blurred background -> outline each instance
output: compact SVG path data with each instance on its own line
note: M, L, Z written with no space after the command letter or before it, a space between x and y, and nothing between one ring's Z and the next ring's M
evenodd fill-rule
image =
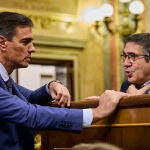
M0 0L0 11L9 11L18 12L28 16L34 21L34 27L33 31L34 35L34 43L37 51L32 56L32 60L30 66L26 69L20 69L13 72L12 76L18 83L31 89L35 89L51 80L56 79L60 80L68 87L74 101L81 100L88 96L95 95L99 95L107 89L120 90L120 85L125 78L120 55L123 49L123 39L130 34L144 32L150 32L149 20L150 12L150 0L41 0Z

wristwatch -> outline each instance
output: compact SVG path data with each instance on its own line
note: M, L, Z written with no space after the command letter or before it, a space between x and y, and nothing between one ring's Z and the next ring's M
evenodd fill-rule
M48 88L50 85L50 84L54 82L62 84L62 82L58 80L53 80L48 83Z

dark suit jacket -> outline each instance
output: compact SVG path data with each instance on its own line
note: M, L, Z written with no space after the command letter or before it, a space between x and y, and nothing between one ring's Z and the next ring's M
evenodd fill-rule
M126 92L126 91L131 84L128 80L126 80L122 83L120 91L127 93Z
M81 131L82 127L83 118L83 114L82 110L78 109L55 108L47 106L40 106L40 103L44 101L49 101L51 98L49 94L46 91L44 86L34 91L29 90L23 87L18 85L12 80L13 84L13 87L14 95L10 94L8 91L6 86L0 75L0 150L33 150L33 134L32 129L58 129L76 131Z

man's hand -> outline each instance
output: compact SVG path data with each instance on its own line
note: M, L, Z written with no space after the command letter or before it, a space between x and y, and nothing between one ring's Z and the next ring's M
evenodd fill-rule
M131 95L141 95L145 93L146 91L150 89L150 84L147 85L140 89L138 89L134 86L136 85L131 84L128 88L126 92Z
M128 96L128 94L127 93L119 92L112 90L107 90L100 96L99 97L99 106L97 108L93 109L92 108L93 114L93 122L95 122L108 116L113 113L116 108L119 102L122 97Z
M58 102L58 106L59 105L62 107L66 106L64 105L70 106L71 98L70 94L67 88L62 84L54 81L55 82L51 82L49 85L50 92L53 99L54 100Z

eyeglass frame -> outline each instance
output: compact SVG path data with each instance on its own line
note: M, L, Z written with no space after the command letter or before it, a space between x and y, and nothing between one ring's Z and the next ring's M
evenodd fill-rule
M150 57L149 55L146 54L137 54L132 52L127 54L124 53L119 56L122 57L122 60L125 61L127 57L128 58L128 60L132 61L133 63L135 61L138 60L138 57L143 56L143 57L140 58L143 58L144 57L145 59L146 57ZM139 58L139 59L141 59ZM137 59L136 58L137 58Z

